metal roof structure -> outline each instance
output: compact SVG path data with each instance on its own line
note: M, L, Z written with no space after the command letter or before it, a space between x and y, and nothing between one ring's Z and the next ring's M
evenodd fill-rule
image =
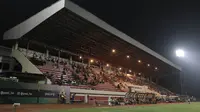
M43 43L76 53L76 54L87 55L104 61L115 65L124 67L129 68L138 72L148 72L146 73L154 72L154 68L157 66L160 72L181 71L181 68L157 53L142 44L120 31L101 20L89 12L72 2L68 0L60 0L34 15L28 19L17 25L4 33L4 40L19 39L24 42L27 42L27 40L32 40ZM112 49L116 50L115 54L110 53ZM142 61L143 66L138 64L138 60ZM151 70L145 65L150 64L152 69ZM128 54L130 57L128 60L126 57Z

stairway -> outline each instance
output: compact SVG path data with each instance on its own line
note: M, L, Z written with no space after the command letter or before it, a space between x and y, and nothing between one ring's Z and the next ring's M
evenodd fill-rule
M11 54L11 56L17 60L22 66L22 72L24 72L36 74L44 74L30 61L29 60L27 57L25 57L23 53L22 53L18 50L13 50Z

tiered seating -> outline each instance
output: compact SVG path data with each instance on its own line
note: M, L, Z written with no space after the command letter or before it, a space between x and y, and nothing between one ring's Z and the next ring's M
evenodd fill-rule
M90 89L88 90L93 89L95 88L92 86L84 85L74 86L70 85L69 84L70 88L83 89Z
M100 90L113 91L117 91L117 89L111 84L107 82L105 83L96 85L95 88L96 90Z
M114 68L106 67L100 68L96 66L88 66L88 65L76 62L70 62L69 60L61 58L60 57L58 61L58 57L52 56L47 57L42 53L37 52L33 51L30 50L27 54L27 58L28 58L51 80L53 84L63 84L72 86L73 89L74 88L95 89L99 90L118 91L116 90L128 91L128 87L133 85L148 86L148 91L156 91L162 93L168 94L170 93L171 95L171 92L165 89L164 89L144 78L140 78L133 75L127 76L127 74L122 72L116 68L112 67ZM26 50L22 49L21 48L22 53L26 54ZM73 86L74 85L80 85L78 86ZM82 85L84 86L79 86Z

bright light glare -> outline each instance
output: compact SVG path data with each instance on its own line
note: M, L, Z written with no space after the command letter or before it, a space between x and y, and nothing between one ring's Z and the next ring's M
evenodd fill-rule
M128 55L125 57L130 58L130 56Z
M95 61L92 59L89 61L92 63Z
M114 49L112 49L112 53L115 53L117 51Z
M132 76L130 75L132 74L127 74L128 77Z
M179 49L177 50L176 51L176 56L179 57L184 57L185 55L184 56L184 51L180 49Z
M107 67L109 67L109 64L106 64Z

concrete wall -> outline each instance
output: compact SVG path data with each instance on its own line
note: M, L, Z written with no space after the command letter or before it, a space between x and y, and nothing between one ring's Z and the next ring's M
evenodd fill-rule
M16 62L12 57L8 56L0 56L0 64L1 64L0 68L0 72L3 72L12 71L14 67L14 65ZM3 70L4 66L9 66L8 69L4 69Z
M10 56L12 51L11 49L3 46L0 46L0 56Z

